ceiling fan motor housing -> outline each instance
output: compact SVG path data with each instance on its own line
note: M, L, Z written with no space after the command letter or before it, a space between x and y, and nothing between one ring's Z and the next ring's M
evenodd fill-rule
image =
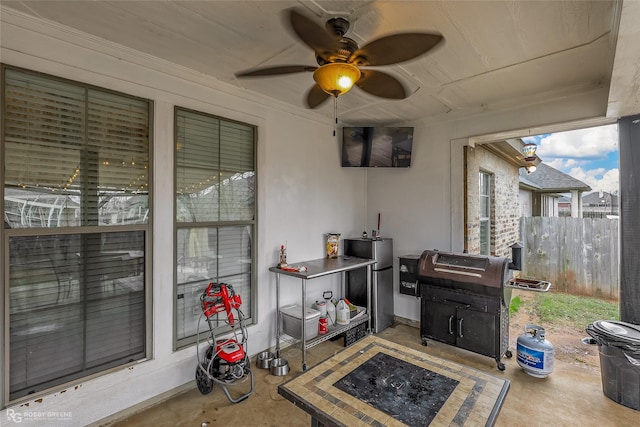
M328 31L335 34L340 37L344 36L348 30L350 26L349 21L341 17L336 17L330 19L326 22L325 27Z
M331 52L316 52L316 57L317 63L321 66L328 63L339 62L350 62L349 60L354 52L359 49L358 45L353 39L346 37L341 37L337 42L337 48Z

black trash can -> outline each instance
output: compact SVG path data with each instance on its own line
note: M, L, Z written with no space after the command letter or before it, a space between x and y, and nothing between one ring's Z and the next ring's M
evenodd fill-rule
M640 326L613 320L601 320L588 325L585 331L598 343L601 369L601 375L603 391L606 396L618 403L636 410L640 410Z

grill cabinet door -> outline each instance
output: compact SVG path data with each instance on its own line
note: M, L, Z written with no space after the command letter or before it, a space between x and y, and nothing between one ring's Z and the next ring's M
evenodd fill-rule
M422 284L420 288L421 304L421 338L433 339L491 357L498 356L497 336L499 316L498 308L499 302L494 298L474 294L462 293L429 285Z
M446 298L449 293L435 287L427 285L420 286L421 306L421 319L420 326L422 338L428 338L443 342L448 344L455 345L456 341L456 334L455 330L457 305L446 303Z
M457 335L456 342L456 346L481 354L492 357L496 357L496 316L492 314L462 308L458 308L456 315L456 331Z
M422 302L423 306L421 317L421 337L428 338L443 342L452 345L456 345L456 307L451 305L442 304L434 301L429 301L423 298Z

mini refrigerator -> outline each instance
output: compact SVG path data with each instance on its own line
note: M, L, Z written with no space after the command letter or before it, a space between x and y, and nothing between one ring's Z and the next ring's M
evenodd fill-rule
M371 315L373 332L377 333L392 325L394 320L393 275L393 243L391 238L368 239L364 238L344 239L344 255L377 260L372 266ZM345 290L347 299L359 306L367 307L366 268L363 268L346 272Z

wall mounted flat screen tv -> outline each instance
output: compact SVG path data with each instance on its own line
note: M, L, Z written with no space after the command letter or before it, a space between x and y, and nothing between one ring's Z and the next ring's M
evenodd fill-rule
M410 167L413 141L413 127L343 127L342 138L342 167Z

